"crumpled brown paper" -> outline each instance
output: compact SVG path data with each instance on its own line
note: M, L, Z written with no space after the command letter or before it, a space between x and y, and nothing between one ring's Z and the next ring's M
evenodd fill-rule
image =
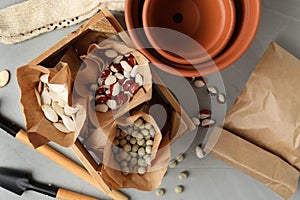
M266 184L270 188L287 200L296 191L299 177L300 161L300 86L299 82L300 72L300 61L288 52L276 44L272 42L264 55L251 75L244 89L227 115L220 139L212 150L212 154L224 160ZM234 151L231 146L234 146Z
M168 137L166 134L163 139L160 130L155 121L151 116L145 113L139 111L128 117L121 117L117 119L117 120L108 131L106 131L107 136L110 142L108 142L104 149L103 163L101 171L103 178L110 187L114 189L127 188L135 188L140 190L149 191L156 189L161 183L163 177L166 172L169 160L170 160L170 151L168 143ZM118 126L126 126L132 124L137 118L143 118L147 122L152 124L157 133L154 140L151 157L151 166L147 166L147 173L141 176L136 171L127 175L123 175L119 165L115 160L111 148L113 144L112 143L115 137L116 130Z
M28 65L21 67L17 69L17 78L21 93L21 103L26 123L26 127L29 137L30 141L33 145L36 148L44 144L49 141L52 141L62 146L66 147L70 147L75 141L79 133L79 131L74 132L66 134L59 131L54 127L50 121L46 119L43 112L41 108L38 104L34 88L36 88L40 81L40 76L44 74L50 74L49 79L49 83L58 84L67 84L68 88L68 103L71 107L72 103L72 87L73 82L69 66L65 63L60 62L56 67L50 69L42 66ZM85 120L85 116L81 121L77 121L76 125L76 129L79 130L81 129Z
M102 46L114 44L123 45L125 49L124 54L132 54L135 58L139 66L139 72L143 77L143 85L131 99L127 102L114 111L110 110L104 113L99 112L95 112L95 100L93 95L96 94L91 94L88 105L88 112L89 118L92 123L95 127L104 127L111 124L114 120L123 115L127 113L132 109L141 104L151 99L152 95L152 74L150 70L149 61L139 52L133 49L128 48L123 42L117 41L113 41L111 38L101 43ZM80 96L85 97L90 93L89 85L97 83L98 75L106 69L112 63L108 63L96 54L98 46L97 44L91 44L87 52L87 55L82 57L86 67L78 71L76 82L75 80L75 90Z

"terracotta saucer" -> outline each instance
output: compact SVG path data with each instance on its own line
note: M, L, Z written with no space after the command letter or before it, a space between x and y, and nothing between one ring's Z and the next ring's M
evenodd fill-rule
M145 0L142 13L142 20L146 35L150 43L156 50L160 54L164 57L173 62L181 64L194 64L204 62L217 55L226 45L230 39L234 29L235 23L235 8L233 0L199 0L195 1L169 0ZM152 29L147 27L157 27L169 29L185 34L187 36L191 37L191 39L186 39L183 37L176 37L164 32L159 29ZM203 50L199 50L198 44L200 44Z

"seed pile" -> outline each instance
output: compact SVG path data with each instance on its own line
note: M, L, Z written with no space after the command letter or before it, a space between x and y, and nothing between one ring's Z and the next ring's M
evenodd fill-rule
M151 157L154 140L157 133L154 128L150 123L145 121L141 117L132 124L126 127L118 128L116 133L116 137L113 142L112 150L114 154L115 159L119 164L121 168L123 175L127 175L130 173L136 172L140 175L144 175L147 171L147 167L151 165Z
M129 101L137 92L139 88L143 86L143 77L140 71L140 65L137 64L136 60L133 55L129 54L123 55L118 55L118 53L112 49L105 50L105 55L111 58L114 58L113 63L105 70L99 75L98 84L96 91L95 104L96 102L96 108L95 108L97 112L107 112L109 109L114 110L118 109L121 105Z
M43 112L45 117L52 122L54 127L58 130L64 133L68 133L76 131L76 126L75 122L77 117L81 117L82 116L79 111L83 111L83 108L79 105L75 107L70 107L68 104L68 89L66 84L51 84L47 81L49 81L49 74L45 74L40 77L40 81L37 88L35 88L35 92L37 101Z

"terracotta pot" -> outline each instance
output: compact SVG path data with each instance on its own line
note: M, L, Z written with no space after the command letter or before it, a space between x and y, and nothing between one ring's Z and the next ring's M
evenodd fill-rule
M181 64L194 64L206 61L218 54L226 45L230 39L234 29L235 23L235 8L233 0L200 0L194 1L190 0L186 1L178 0L145 0L142 13L142 20L147 38L156 51L164 57L173 62ZM159 27L177 31L184 34L189 37L180 36L179 34L169 32L159 29L153 29L147 27Z
M213 58L214 63L210 62L203 63L196 65L183 65L169 61L159 54L153 49L145 49L144 47L151 46L144 33L140 31L135 33L134 29L139 28L143 28L142 21L142 10L144 2L143 0L125 0L125 22L130 35L137 49L143 53L152 63L156 63L160 69L171 74L189 77L202 75L203 76L225 69L236 61L243 55L250 45L254 38L258 28L261 11L261 0L235 0L236 14L236 24L233 36L223 51ZM133 31L129 30L133 29Z

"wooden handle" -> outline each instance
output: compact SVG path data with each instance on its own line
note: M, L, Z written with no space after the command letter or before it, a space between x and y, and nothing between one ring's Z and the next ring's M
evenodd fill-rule
M43 145L35 149L37 151L53 161L78 177L94 186L94 187L98 189L112 198L118 200L120 199L115 197L121 196L125 198L119 198L122 199L128 199L125 195L118 191L110 191L104 190L102 185L98 185L100 184L94 180L89 173L89 172L73 161L61 153L57 151L51 147L47 145ZM30 142L28 136L26 132L22 130L20 130L16 136L17 139L23 143L34 149L33 145Z
M90 197L83 195L67 190L60 188L59 189L57 193L56 198L60 200L98 200L98 199Z
M128 197L122 193L116 190L113 190L107 186L97 170L98 166L98 165L88 151L87 151L79 140L78 139L72 147L73 152L75 153L78 158L82 163L88 171L94 178L97 183L101 186L103 191L107 194L114 199L119 200L128 200Z

